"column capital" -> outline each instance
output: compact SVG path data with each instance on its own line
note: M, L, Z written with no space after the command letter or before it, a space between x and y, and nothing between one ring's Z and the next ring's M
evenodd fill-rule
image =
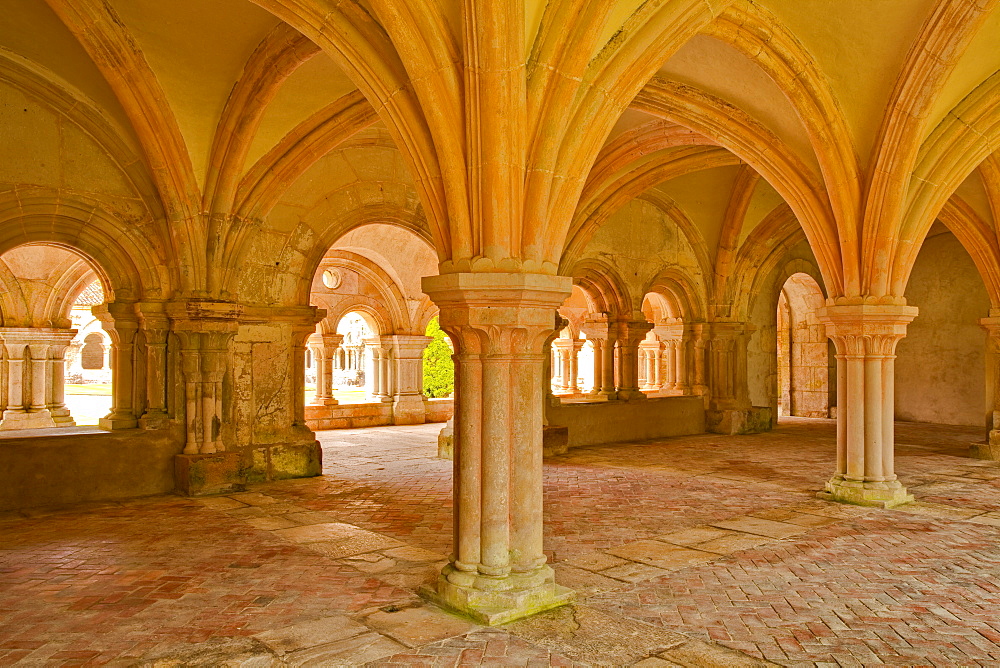
M338 348L343 343L343 335L335 334L322 334L322 343L325 348L334 349Z
M905 337L907 325L919 314L917 307L893 304L839 304L824 307L817 310L818 320L825 325L827 336L835 342L839 354L851 357L862 356L893 356L897 342Z
M528 353L540 354L545 341L557 325L555 311L571 293L572 281L571 277L536 274L483 273L458 273L426 277L422 281L423 290L440 309L439 320L441 326L451 337L459 353L475 353L493 355Z
M984 328L991 337L999 341L1000 341L1000 315L993 315L993 311L997 309L991 309L991 316L979 320L980 325Z

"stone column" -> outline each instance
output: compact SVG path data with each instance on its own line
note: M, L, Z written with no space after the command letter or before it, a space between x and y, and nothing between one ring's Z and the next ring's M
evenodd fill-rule
M374 400L381 401L382 395L382 386L381 388L382 375L380 372L380 363L381 349L378 344L376 339L365 340L366 347L371 353L372 366L371 371L371 395Z
M593 347L593 385L590 392L591 396L595 397L600 395L602 385L603 365L603 357L606 340L587 337Z
M393 424L399 425L408 424L423 424L426 420L425 398L422 392L423 372L423 352L432 339L421 335L393 335L386 338L391 349L390 363L392 367L393 389L391 396L393 407Z
M151 302L139 302L138 307L140 327L145 339L146 357L145 361L146 401L146 409L137 423L140 428L151 430L165 428L169 425L166 397L168 379L167 368L167 341L169 322L163 310L163 304Z
M138 427L138 421L134 411L135 387L134 360L135 346L135 338L139 323L134 304L128 303L113 302L92 307L93 314L101 321L102 327L111 337L112 405L111 411L106 417L99 419L99 426L107 430L126 429Z
M838 371L838 423L837 468L821 497L836 501L887 508L913 501L894 473L894 362L896 345L905 335L907 326L917 314L917 308L901 305L855 304L827 306L818 311L818 316L837 349Z
M7 398L0 424L0 430L47 428L75 425L64 403L63 376L62 362L66 349L77 330L54 328L21 328L5 327L0 329L0 337L5 349L5 366L6 389L2 394Z
M172 329L178 336L180 343L181 364L184 380L184 393L183 400L186 437L184 455L206 455L223 452L226 448L222 434L222 425L232 423L224 408L223 385L232 355L229 349L231 340L236 333L242 309L239 305L223 302L192 301L167 304L167 311Z
M366 339L364 343L372 351L373 395L377 401L387 403L393 401L393 382L391 361L392 341L392 336L381 336Z
M319 378L321 370L325 382L322 395L317 391L316 403L326 405L338 405L338 400L333 397L334 369L339 367L340 346L343 340L343 336L334 334L322 334L322 369L317 368L317 378Z
M617 337L617 324L603 313L598 315L589 317L583 324L582 328L588 339L594 342L595 349L594 353L595 379L594 395L606 397L609 401L616 398L615 385L615 345Z
M706 349L708 336L707 331L709 327L706 323L698 323L688 326L691 332L692 366L693 381L692 392L704 398L707 406L710 397L710 393L707 384L707 354Z
M46 366L46 408L56 426L61 427L68 427L77 426L65 403L65 355L70 343L76 334L76 330L67 330L59 334L53 332L49 334L49 342Z
M579 393L579 371L578 367L579 359L579 354L582 347L582 342L578 339L571 339L570 346L567 351L569 358L569 380L567 388L570 393L575 395Z
M621 320L617 322L619 351L618 358L619 365L618 374L617 398L625 400L644 399L645 395L639 390L638 381L638 350L640 343L649 331L653 328L653 324L645 321L635 320Z
M551 345L555 353L559 371L557 378L560 380L557 385L557 391L562 394L571 394L575 392L575 383L573 379L574 365L572 360L574 351L574 343L572 339L564 338L556 338Z
M440 307L440 323L456 347L454 494L454 550L434 589L424 593L439 602L489 624L502 623L569 602L573 593L555 584L551 567L547 565L542 543L542 435L544 343L556 327L556 310L571 292L571 278L535 274L457 273L423 278L423 291Z
M750 324L739 322L716 322L711 324L711 338L707 347L708 357L707 371L710 396L709 406L706 417L708 431L727 434L756 433L769 430L771 425L771 411L769 407L756 408L751 406L747 378L747 350L750 335L754 328Z
M691 394L692 390L689 378L689 361L691 342L686 327L680 338L675 341L676 352L675 361L674 374L675 380L673 386L674 390L686 395Z
M643 382L641 389L648 392L654 392L660 389L659 373L660 359L660 348L661 344L659 340L651 341L647 339L642 342L639 347L640 355L644 362Z

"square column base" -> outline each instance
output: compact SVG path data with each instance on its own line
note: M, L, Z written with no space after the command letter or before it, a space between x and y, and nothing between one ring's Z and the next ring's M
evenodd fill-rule
M825 491L817 493L818 498L825 500L886 509L913 502L914 498L898 481L882 482L867 482L847 480L838 476L827 482Z
M138 422L135 418L109 416L98 420L98 426L102 429L109 431L124 429L133 429L138 426Z
M419 594L426 599L442 607L471 618L478 623L491 626L503 624L571 603L575 597L575 592L568 588L555 584L553 570L547 565L526 574L513 573L503 577L491 577L459 571L450 564L445 566L434 588L427 586L420 588Z
M210 454L180 454L175 456L175 488L178 493L188 496L197 496L244 491L246 479L239 452L218 452Z
M623 401L634 401L647 399L646 394L639 390L619 390L616 394L616 399Z
M543 456L548 457L560 455L565 453L569 450L568 441L568 427L564 426L557 426L547 425L543 427Z
M731 435L761 433L772 430L772 413L770 407L755 407L743 410L738 409L706 410L706 430L710 432Z
M438 438L438 458L450 460L454 460L454 430L452 420L449 420L439 433Z
M983 460L1000 461L1000 431L992 429L989 433L988 443L974 443L970 445L970 457Z
M13 430L30 429L51 428L59 426L54 421L48 410L42 410L34 412L19 412L7 410L3 412L2 419L0 422L0 430Z
M393 421L393 425L400 425L423 424L426 422L426 411L422 395L401 395L394 398L392 411Z

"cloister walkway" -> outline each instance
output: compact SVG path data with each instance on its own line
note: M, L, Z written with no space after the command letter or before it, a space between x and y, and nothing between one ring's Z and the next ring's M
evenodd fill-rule
M813 496L833 470L835 422L788 418L772 433L730 437L704 435L575 449L545 463L546 549L560 582L578 590L578 604L496 629L485 629L422 604L415 590L434 577L451 542L451 463L435 458L437 425L323 432L325 476L258 485L246 493L200 499L165 497L0 516L0 665L359 665L749 665L764 660L783 665L867 665L878 663L953 665L996 664L1000 655L1000 464L965 457L979 429L897 423L897 471L918 502L889 512L821 502Z

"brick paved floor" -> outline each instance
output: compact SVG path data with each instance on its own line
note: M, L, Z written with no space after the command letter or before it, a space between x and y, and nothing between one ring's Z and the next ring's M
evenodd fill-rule
M165 497L0 517L0 665L372 665L415 666L500 665L735 665L755 658L785 665L997 665L1000 655L1000 465L966 459L968 444L981 436L976 429L900 424L897 431L897 472L919 501L897 510L879 511L815 501L834 464L834 422L792 419L770 434L734 437L706 435L576 449L545 463L546 547L561 582L579 591L578 605L495 630L483 629L420 604L415 587L433 579L451 545L451 462L435 459L437 425L323 432L325 476L256 486L248 493L199 500Z

